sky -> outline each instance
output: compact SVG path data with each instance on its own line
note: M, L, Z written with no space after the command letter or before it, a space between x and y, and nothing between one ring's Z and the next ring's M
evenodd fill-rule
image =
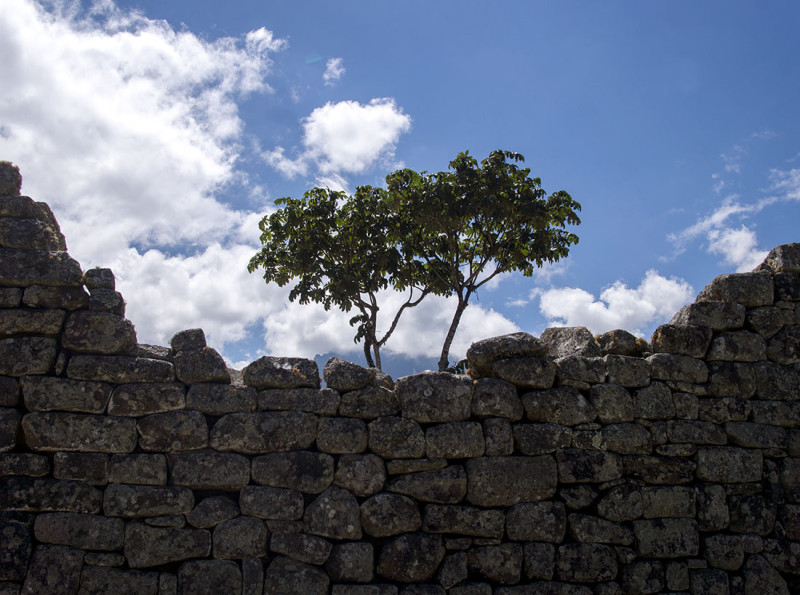
M548 193L565 190L582 205L579 241L568 257L528 278L508 273L480 291L463 316L451 353L461 358L472 341L519 330L538 335L549 326L586 326L595 333L621 328L647 338L718 274L752 270L775 245L800 241L800 4L793 1L504 1L451 0L395 2L368 0L281 2L188 0L68 1L0 0L0 157L20 166L24 193L50 204L66 237L70 253L85 268L111 267L141 343L165 345L176 331L197 327L234 368L266 355L313 357L334 354L364 364L348 314L288 301L289 286L281 288L247 272L247 262L259 249L258 220L276 209L273 200L323 186L350 191L363 184L380 185L387 174L399 168L441 172L461 150L481 159L497 148L519 152ZM384 369L395 375L434 368L455 306L454 299L430 297L406 313L383 350ZM382 315L392 312L405 296L382 294Z

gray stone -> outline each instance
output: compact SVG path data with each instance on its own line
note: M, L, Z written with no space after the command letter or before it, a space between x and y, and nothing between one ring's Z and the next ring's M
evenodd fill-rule
M715 337L709 349L707 357L708 361L723 361L753 362L766 359L766 342L763 337L750 331L741 330L721 333Z
M15 409L7 408L0 408L0 452L14 450L17 444L17 438L20 433L20 425L22 414Z
M556 565L557 573L560 579L572 582L599 582L612 580L616 577L618 570L616 555L614 549L610 546L598 544L591 544L574 543L559 546Z
M467 351L467 361L469 365L471 375L476 378L491 376L492 372L492 364L499 359L530 356L543 356L547 354L547 347L533 336L527 333L520 332L486 339L472 343Z
M273 595L293 593L308 595L327 595L330 581L326 573L317 567L300 562L284 556L279 556L271 561L265 573L264 588L264 595Z
M536 357L530 356L496 360L492 366L492 376L506 381L520 388L535 389L547 389L552 387L555 381L557 370L556 364L550 357Z
M625 474L642 480L647 483L652 484L664 485L687 484L693 481L696 468L696 462L684 458L663 456L631 455L623 458L623 469Z
M149 567L196 558L207 557L211 551L211 535L208 531L199 529L159 528L140 523L131 523L126 526L124 553L130 568L137 568Z
M183 563L178 571L178 586L180 595L214 595L222 593L240 593L242 589L242 576L237 564L228 560L191 560Z
M375 455L371 454L362 455L358 454L344 454L339 457L337 469L333 479L333 484L337 486L348 490L359 497L368 497L380 491L383 487L386 480L386 472L383 460Z
M542 500L552 498L555 492L557 477L555 460L549 455L528 457L517 456L505 457L482 457L469 460L466 465L468 480L467 500L475 506L508 506L521 502Z
M408 533L391 539L384 543L379 556L376 570L379 575L394 581L405 583L416 583L428 581L434 574L444 558L445 550L441 537L420 533Z
M95 267L84 272L83 277L83 283L90 292L97 289L115 289L115 278L111 269L105 268Z
M621 423L617 424L610 424L604 427L600 433L602 450L625 455L634 454L651 454L653 447L653 441L650 433L646 428L639 424L633 423Z
M792 401L797 399L797 388L800 384L800 366L785 366L770 362L761 362L754 366L756 378L756 394L759 399Z
M430 426L425 432L426 452L427 458L472 458L482 456L485 450L485 444L481 424L477 422L453 422Z
M751 403L752 417L752 421L755 423L771 425L789 428L796 428L800 426L800 402L758 401Z
M621 582L624 593L648 594L662 592L665 585L665 571L663 563L659 561L651 561L639 560L623 566L621 574Z
M648 387L637 390L634 397L635 417L645 419L667 419L674 418L676 412L671 392L669 388L661 382L653 381Z
M47 456L28 453L0 453L0 477L14 475L36 477L41 477L50 474L50 465Z
M149 485L165 485L167 480L167 466L166 457L162 454L131 454L129 455L112 455L108 465L108 482L115 483Z
M642 351L646 350L646 342L642 339L638 338L627 331L620 329L615 329L596 336L595 339L600 347L603 355L611 354L616 355L637 357L641 355Z
M4 197L19 196L21 187L22 179L19 169L19 167L8 161L0 161L0 196Z
M602 356L599 344L589 330L584 327L551 327L544 330L539 340L548 347L548 356L558 358L570 355L577 355L587 357L598 357Z
M56 452L53 458L53 476L58 479L63 479L81 481L94 485L102 486L108 484L108 469L109 455L101 453L81 452Z
M733 420L740 421L748 419L752 410L752 406L750 402L744 399L724 397L720 398L698 399L698 419L718 424Z
M191 525L197 528L211 528L224 521L229 520L239 515L239 507L234 501L227 497L221 496L212 496L204 499L192 509L192 510L186 517L187 522Z
M467 556L465 552L458 552L446 555L441 565L437 574L438 581L444 589L448 589L467 579L469 575L467 564Z
M110 397L112 388L110 384L93 382L85 382L61 378L34 376L25 376L20 379L20 384L26 408L30 411L46 411L55 410L90 413L100 413L104 411Z
M744 551L742 545L742 540L740 536L718 534L708 536L704 538L704 556L711 567L718 568L729 571L734 571L739 569L742 565L744 561Z
M89 296L83 287L57 287L41 285L31 285L25 289L22 298L22 303L27 306L33 308L51 308L69 310L75 310L88 307L89 301Z
M183 351L199 351L207 346L206 338L203 329L198 328L188 329L177 332L170 340L170 345L172 352L176 354Z
M205 382L230 383L230 375L224 360L215 349L207 347L196 350L183 350L175 353L173 359L177 378L187 384Z
M764 546L763 555L771 565L781 573L796 575L800 574L800 543L790 541L783 539L764 539Z
M262 519L249 516L241 516L221 522L214 527L213 534L213 554L216 559L240 559L248 557L265 557L267 552L267 540L268 534L266 526Z
M79 355L70 358L67 368L67 376L75 379L114 383L119 384L138 382L171 382L175 379L173 365L169 362L156 359L121 356L109 356Z
M248 557L241 560L242 588L241 595L262 595L264 586L264 572L263 563L260 558Z
M643 507L643 518L658 518L677 517L694 518L696 513L695 502L695 492L693 488L681 486L667 486L663 487L642 487Z
M0 478L0 510L6 510L30 512L72 512L94 514L99 512L103 495L101 491L83 482L69 481L42 478L16 477Z
M696 556L699 550L699 536L697 524L693 519L671 518L638 520L633 521L634 532L638 543L638 551L643 557L658 558L678 558Z
M8 288L4 287L0 289L0 308L17 308L20 304L22 299L23 291L21 288Z
M89 565L90 553L87 553L85 560L86 564L81 573L79 595L100 595L113 592L117 595L159 595L159 574L155 572L147 572L106 567L102 565Z
M634 388L647 386L650 381L650 366L647 360L631 357L610 354L604 357L607 374L607 379L609 383L615 383L627 388Z
M7 580L21 581L25 579L32 550L30 527L22 523L0 520L0 581Z
M245 367L242 371L245 384L257 389L280 388L319 388L320 383L318 366L314 360L301 358L264 356Z
M400 402L394 391L382 386L368 386L359 390L347 392L342 395L339 407L339 415L367 419L374 419L378 417L397 415L401 410Z
M82 550L59 545L40 545L35 548L26 577L22 586L21 593L57 595L66 595L77 593L80 581L81 570L85 553Z
M724 487L712 484L700 484L695 487L696 495L696 505L698 526L701 531L718 531L728 527L730 520L726 494Z
M307 507L303 517L305 530L309 533L335 539L360 539L362 535L359 505L354 495L348 491L339 487L331 486Z
M600 543L616 545L631 545L634 541L633 531L627 526L590 515L578 514L570 514L568 519L570 534L578 541L582 543Z
M60 286L72 286L77 287L82 284L82 275L79 263L63 251L44 251L9 248L1 247L0 252L0 285L22 287L33 285Z
M721 570L713 569L698 569L690 571L691 585L691 592L695 593L728 595L729 591L729 579L727 573Z
M768 536L774 528L777 515L777 505L762 494L748 494L746 495L731 495L728 502L730 515L729 530L734 533Z
M670 442L675 443L709 444L716 445L722 445L726 443L726 438L725 431L717 425L710 422L690 420L667 421L667 435Z
M108 403L108 415L127 416L142 416L185 408L185 390L183 385L179 383L134 383L121 385L115 388Z
M755 555L749 557L744 567L745 585L745 593L768 593L776 595L790 595L789 588L785 580L777 570L761 555Z
M557 377L560 384L563 385L573 386L577 388L589 388L589 385L602 382L605 380L606 373L604 360L599 357L587 357L575 355L568 355L555 360L557 368Z
M697 460L697 475L698 479L712 482L729 483L760 481L762 476L763 468L763 458L761 452L734 447L720 446L706 446L698 449Z
M420 426L415 420L398 417L389 416L378 418L369 423L369 449L383 458L418 458L424 456L425 450L425 436Z
M558 493L563 500L567 507L573 510L580 510L588 507L598 498L598 490L591 485L583 484L564 486Z
M651 341L653 352L683 355L695 358L703 358L711 343L712 335L712 330L706 326L702 326L671 324L666 324L658 327L653 334Z
M328 360L323 369L323 375L327 386L332 389L342 392L351 391L361 389L369 385L373 382L375 376L374 371L344 360L337 357L333 357Z
M769 360L786 365L800 363L800 325L786 326L777 333L768 341L766 354Z
M525 576L529 579L535 579L549 581L553 578L555 567L555 545L548 543L525 543L523 549L523 565Z
M558 479L560 483L605 482L620 478L622 474L622 462L619 456L612 453L588 451L579 449L564 449L556 452L556 459L558 471Z
M468 378L444 372L427 372L397 379L395 392L400 401L403 417L422 423L462 421L470 418L473 390L472 381Z
M103 500L103 511L106 516L118 516L128 518L147 517L176 514L185 514L190 512L194 505L194 495L188 488L173 486L135 486L120 484L110 484L105 490Z
M479 418L492 417L506 418L515 421L521 419L523 412L523 407L514 385L502 380L491 378L481 378L474 383L474 392L472 404L472 415Z
M136 420L117 417L70 413L50 412L35 412L26 414L23 418L22 425L28 447L38 451L52 451L65 450L85 452L90 451L112 453L125 453L133 451L136 446Z
M320 537L303 533L273 533L270 538L270 550L275 553L282 554L304 563L318 565L324 564L330 556L333 546L329 541Z
M284 520L290 521L302 518L304 505L303 496L300 492L294 490L264 486L257 486L247 485L240 491L239 506L243 514L265 519Z
M589 401L594 408L597 414L597 419L603 424L633 421L635 412L633 399L628 391L620 384L611 383L609 384L599 384L592 386L589 396Z
M231 453L221 453L210 450L185 452L169 455L169 471L172 484L189 487L194 490L239 490L250 482L250 461L244 456Z
M3 376L0 376L0 406L9 407L14 407L19 403L20 383L17 379Z
M509 455L513 453L514 445L514 437L512 431L511 421L505 418L488 418L483 421L483 432L485 440L485 456L498 456Z
M287 488L305 493L316 494L323 492L332 483L334 475L334 460L330 455L304 451L291 451L264 455L254 458L252 464L252 479L257 483L274 487Z
M317 417L313 414L304 412L273 412L233 413L223 416L212 428L210 438L210 447L225 451L231 450L247 454L259 454L309 448L316 438Z
M569 426L592 422L598 416L592 404L576 389L571 387L558 387L552 389L525 393L522 397L522 402L526 412L527 419L537 422L554 423Z
M735 445L747 448L785 448L787 440L787 433L785 429L780 427L770 425L758 424L747 422L729 422L725 424L725 432L729 441Z
M199 412L179 410L149 415L138 419L135 425L140 436L139 445L143 450L169 452L206 448L209 444L207 423L204 415Z
M190 387L186 396L186 408L197 410L208 415L224 415L230 413L256 411L257 393L253 388L216 383L197 383Z
M317 448L325 453L336 454L354 454L364 452L368 445L368 433L366 425L363 420L350 418L336 417L323 417L319 419L317 430Z
M559 502L521 502L510 507L505 514L507 538L514 541L530 541L559 543L563 541L566 529L566 514L564 504Z
M335 415L340 405L340 395L334 390L327 388L322 389L308 388L293 388L291 389L271 389L258 391L257 398L257 406L259 410L303 411L325 415Z
M693 384L703 384L708 378L708 369L706 364L701 360L681 355L677 355L662 353L656 353L646 359L650 363L651 378L656 380L671 381L675 381Z
M718 276L697 295L697 302L709 301L732 302L741 304L747 307L767 306L772 304L774 292L772 277L768 271L756 271L758 272L726 274Z
M746 326L749 329L759 334L766 339L768 339L775 335L783 326L794 324L794 311L781 309L776 306L763 307L750 309L747 311Z
M778 272L773 275L775 286L775 299L776 303L780 301L787 302L800 301L800 272L793 271L791 272Z
M99 288L91 291L89 299L89 310L97 312L105 312L124 317L125 315L126 305L124 299L120 293L111 289Z
M402 533L408 533L416 531L422 526L422 519L416 503L412 499L402 495L389 493L381 493L373 496L363 502L360 507L361 523L365 532L372 537L386 537Z
M44 337L15 337L11 338L0 339L0 375L18 377L30 374L45 374L51 371L56 360L57 352L57 343L55 339Z
M423 522L423 530L428 533L446 533L476 537L497 538L502 538L504 533L505 516L501 510L484 510L466 506L441 505L431 504L425 507Z
M619 522L623 522L633 520L641 517L644 509L644 504L641 489L640 487L632 484L624 484L611 488L598 503L597 510L599 515L612 521Z
M760 267L767 267L771 270L777 272L800 272L800 244L796 243L780 245L772 249Z
M61 330L66 314L63 310L0 309L0 336L5 337L15 335L45 335L57 338Z
M561 448L566 448L570 446L572 441L572 430L568 427L553 423L544 424L514 424L513 429L513 437L515 446L521 454L532 456L551 453Z
M37 516L34 526L34 535L39 542L69 546L81 549L110 551L121 549L124 541L124 523L122 519L110 518L94 515L62 512L58 513L41 514Z
M441 469L403 475L389 481L386 487L387 491L410 496L419 501L443 504L454 504L460 502L467 493L467 475L463 467L458 464ZM478 461L483 459L473 459L467 463Z
M103 355L126 355L135 347L137 342L135 330L131 322L120 316L107 312L96 312L84 310L80 310L71 313L65 325L61 340L64 348L77 353L89 353Z
M329 558L325 564L325 569L329 577L334 581L352 583L368 583L373 579L374 552L372 543L354 542L334 545Z
M521 544L506 543L499 545L474 547L467 551L467 564L469 569L488 580L502 584L516 584L521 580L523 552Z

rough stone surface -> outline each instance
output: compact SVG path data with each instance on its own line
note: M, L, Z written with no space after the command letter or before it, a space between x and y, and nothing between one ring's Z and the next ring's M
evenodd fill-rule
M373 454L344 454L339 457L336 472L333 479L333 484L346 489L359 497L368 497L380 491L384 486L386 479L386 472L384 461L379 457Z
M472 459L467 462L468 490L467 498L470 503L479 506L508 506L524 501L533 501L546 499L552 497L555 491L557 478L555 462L551 456L544 455L536 457L484 457Z
M410 496L419 501L444 504L457 503L463 499L467 492L467 474L462 466L454 465L439 469L402 475L388 482L386 489L391 492Z
M366 419L373 419L384 416L393 416L400 413L401 406L398 398L394 391L382 386L369 386L362 389L344 393L339 404L339 413L344 416Z
M25 376L20 379L20 385L26 406L29 411L47 411L56 410L89 413L102 413L105 409L111 394L112 386L106 383L86 382L60 378L37 376Z
M192 491L185 487L167 486L134 486L122 484L111 484L105 490L103 500L103 511L108 516L116 516L128 518L147 517L175 514L186 514L192 510L194 503L194 496Z
M403 535L393 538L384 545L380 552L376 569L378 574L388 579L404 583L425 582L431 578L445 556L445 550L441 537L422 533L408 533Z
M206 382L230 383L230 374L224 360L214 348L206 347L196 350L182 350L175 353L173 361L177 378L187 384Z
M600 347L602 355L612 354L616 355L637 357L641 355L644 347L641 343L645 342L629 332L622 329L615 329L594 337Z
M278 556L271 561L266 571L264 583L264 595L274 595L292 593L301 593L311 595L324 595L328 593L330 579L324 571L316 567L282 556Z
M22 179L18 166L6 161L0 161L0 196L4 197L13 196L19 196L21 187Z
M342 392L352 391L364 388L372 383L375 378L375 374L373 370L358 365L344 360L340 358L335 357L328 360L323 369L323 374L327 387Z
M242 369L245 384L257 389L280 388L300 388L304 387L319 388L320 383L318 366L315 361L301 358L263 356Z
M223 522L215 526L213 532L213 554L215 558L224 559L240 559L248 557L266 557L268 531L263 520L255 517L245 516L240 516Z
M205 418L200 412L179 410L155 414L140 418L135 425L140 436L139 444L142 449L150 451L173 452L206 448L209 444L208 433L208 426Z
M244 456L232 453L221 453L209 450L177 453L169 456L169 473L172 485L185 486L195 490L239 490L250 482L250 461Z
M361 527L359 505L354 495L344 489L333 486L329 488L308 506L304 515L304 527L308 533L336 539L360 539L362 534Z
M252 476L254 481L259 484L296 490L304 493L315 494L321 493L332 483L334 475L334 459L329 454L301 451L294 451L268 454L254 458L252 464Z
M382 493L371 497L363 502L360 507L361 522L365 532L372 537L386 537L402 533L416 532L422 525L422 520L418 506L413 499L399 494Z
M157 566L164 564L208 556L211 551L211 535L208 531L199 529L160 528L152 527L142 523L131 523L126 526L124 554L131 568L143 568Z
M236 451L248 454L258 454L308 448L316 438L317 416L304 412L258 412L256 413L232 413L224 416L212 427L209 445L216 450Z
M547 347L532 335L520 332L482 340L472 343L467 352L467 361L469 365L470 373L474 378L478 378L491 376L493 363L497 360L518 357L532 356L539 357L547 354Z
M130 353L137 343L136 333L131 322L115 314L104 312L85 311L81 310L71 313L65 325L61 340L64 348L80 353L89 353L105 355L124 355Z
M40 451L52 451L63 450L120 453L132 452L136 446L136 422L131 419L71 413L49 412L34 412L26 415L21 422L29 448Z
M557 370L556 364L550 358L529 356L496 360L492 366L492 376L506 381L518 387L534 389L546 389L552 387L555 381Z
M330 555L333 547L329 541L320 537L303 533L276 533L270 536L270 551L287 556L304 563L318 565L324 564Z
M431 372L400 378L397 382L395 391L401 403L403 417L422 423L460 421L468 419L471 413L471 408L473 388L472 383L468 378L456 376L445 372Z
M298 491L282 488L276 488L268 486L254 486L250 485L243 488L240 493L239 504L242 513L265 519L292 521L303 517L303 495Z
M179 383L133 383L121 385L115 388L108 403L108 415L123 416L132 416L137 417L185 408L185 387Z

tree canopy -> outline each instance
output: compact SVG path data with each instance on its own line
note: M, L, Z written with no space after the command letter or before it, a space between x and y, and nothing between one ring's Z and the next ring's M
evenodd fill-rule
M538 266L564 258L579 238L565 227L579 224L580 205L563 189L547 196L539 178L530 178L530 169L517 165L525 160L519 153L497 150L480 162L466 152L460 153L444 172L432 173L401 169L386 176L386 189L360 185L352 197L323 187L307 191L302 199L282 198L275 202L283 208L260 221L262 249L250 260L248 270L263 269L265 280L283 286L297 279L289 295L291 301L320 303L327 309L334 305L345 311L358 312L349 322L357 328L355 341L363 340L367 365L381 367L380 350L394 331L402 313L431 293L456 296L456 309L443 344L438 364L440 371L449 368L449 350L466 306L478 289L502 273L517 271L530 277ZM378 292L389 288L406 293L406 299L392 317L387 331L378 338Z

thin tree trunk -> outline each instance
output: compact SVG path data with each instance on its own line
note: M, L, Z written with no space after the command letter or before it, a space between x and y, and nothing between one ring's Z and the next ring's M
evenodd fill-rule
M370 343L368 341L366 337L364 339L364 351L367 367L374 367L375 365L373 359L372 359Z
M374 353L375 357L375 367L380 371L382 371L381 365L382 367L380 352L380 345L376 342L373 346Z
M445 371L449 366L449 351L462 315L468 304L468 299L469 295L467 295L466 299L462 299L459 295L459 302L447 334L442 348L441 355L438 366L439 371Z

